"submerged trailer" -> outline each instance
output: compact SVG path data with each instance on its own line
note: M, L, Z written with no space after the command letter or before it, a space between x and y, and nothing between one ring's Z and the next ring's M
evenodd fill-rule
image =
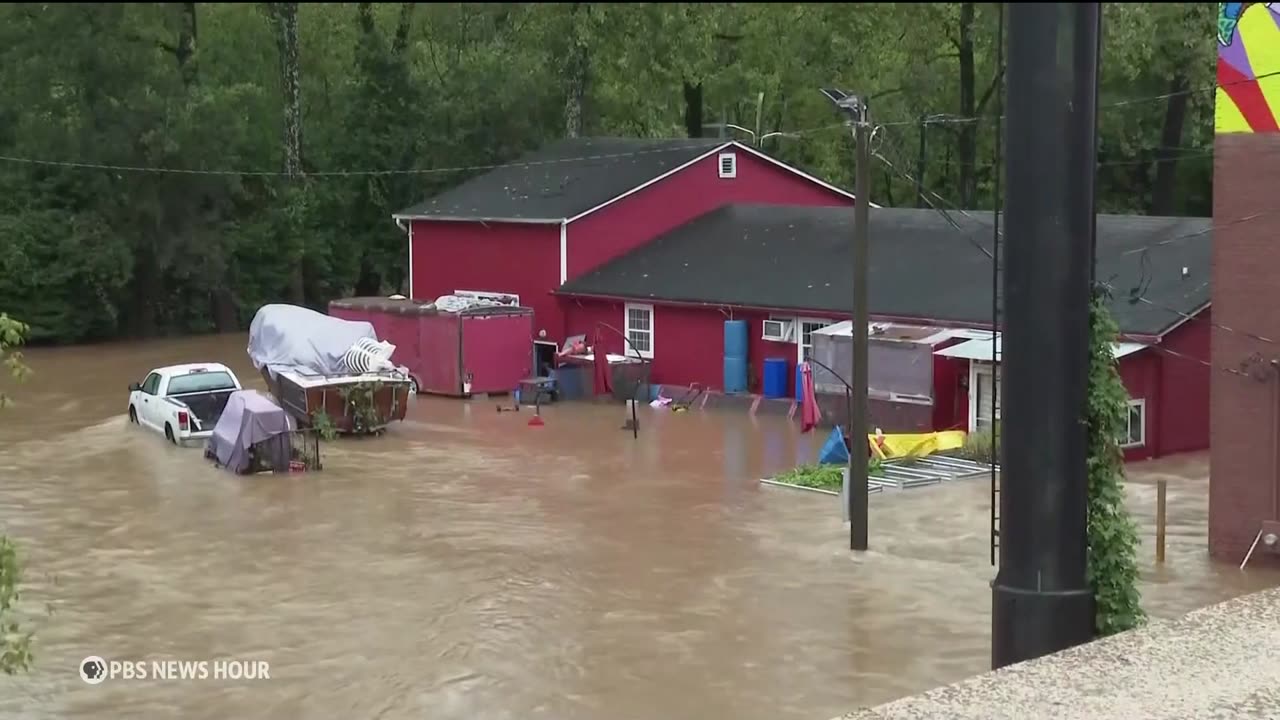
M349 322L298 306L274 304L261 307L251 324L248 353L277 401L303 427L330 428L336 432L361 434L381 432L389 423L405 419L412 383L404 369L392 365L387 357L373 357L376 368L354 367L368 365L368 347L394 353L395 347L379 342L373 326L366 322Z
M451 304L443 298L431 304L400 298L356 297L332 301L328 311L333 317L370 324L382 338L396 345L396 360L404 365L416 392L464 398L474 393L508 393L533 374L533 309L518 306L470 302L463 299Z

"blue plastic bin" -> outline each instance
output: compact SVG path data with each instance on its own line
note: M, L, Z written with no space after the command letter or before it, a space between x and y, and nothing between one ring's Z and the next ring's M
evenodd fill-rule
M746 392L747 387L747 363L745 358L737 358L725 357L724 362L724 390L726 394L734 394Z
M788 368L788 361L784 358L766 358L763 365L763 395L767 398L782 398L786 396Z

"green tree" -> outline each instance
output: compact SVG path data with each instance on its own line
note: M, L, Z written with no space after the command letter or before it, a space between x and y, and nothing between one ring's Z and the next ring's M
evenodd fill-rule
M16 545L6 536L0 533L0 672L11 675L28 669L32 658L31 649L32 634L23 629L14 615L15 607L20 598L21 565ZM17 348L21 345L28 328L24 324L12 319L6 313L0 313L0 360L10 377L16 381L21 381L30 372ZM8 401L4 393L0 391L0 408L4 407Z
M1136 551L1138 540L1136 527L1125 505L1123 456L1119 441L1127 429L1128 395L1117 369L1113 346L1118 337L1118 329L1107 308L1105 293L1098 291L1090 307L1091 337L1087 418L1088 440L1088 576L1096 602L1096 633L1103 636L1134 628L1143 622L1145 615L1140 605Z
M840 186L852 186L852 149L847 128L817 88L834 86L869 96L878 150L872 199L888 206L920 204L915 177L949 204L977 209L994 207L994 117L999 106L998 13L995 3L892 4L592 3L180 3L68 4L0 3L0 156L55 161L51 164L0 161L0 306L31 324L28 343L77 341L242 329L262 303L286 300L319 306L344 293L404 290L404 236L388 215L481 172L443 169L495 165L565 135L673 136L718 134L717 123L745 127L723 131L760 149ZM1211 207L1212 81L1216 55L1208 4L1115 3L1106 5L1101 80L1099 203L1104 212L1208 213ZM123 169L159 167L185 171L162 173ZM361 170L392 170L382 175L341 174Z

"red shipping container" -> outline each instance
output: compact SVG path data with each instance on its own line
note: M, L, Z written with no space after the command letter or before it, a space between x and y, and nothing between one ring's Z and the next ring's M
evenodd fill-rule
M402 299L362 297L337 300L330 302L329 315L343 319L371 322L379 338L397 346L390 361L407 369L419 392L457 397L473 393L504 393L513 391L522 380L533 376L533 309L513 306L480 306L457 312L440 311L432 304Z

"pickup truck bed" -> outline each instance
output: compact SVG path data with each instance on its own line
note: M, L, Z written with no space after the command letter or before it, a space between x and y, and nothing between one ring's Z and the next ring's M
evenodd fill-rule
M200 441L210 436L234 393L243 387L228 366L215 363L199 363L167 366L152 370L142 383L131 383L128 410L131 421L163 434L171 441L180 445L193 441Z
M186 406L199 422L198 432L211 432L224 411L234 390L227 390L185 394L168 397L171 400L176 401Z

